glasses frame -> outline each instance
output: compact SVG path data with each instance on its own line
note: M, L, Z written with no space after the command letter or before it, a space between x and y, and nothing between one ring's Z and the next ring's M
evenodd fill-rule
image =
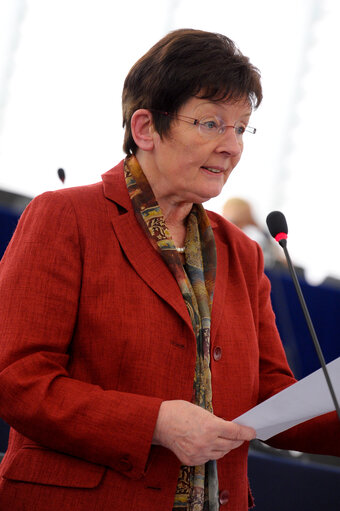
M170 118L179 120L190 124L198 127L200 126L204 126L204 124L200 122L200 120L196 118L194 118L180 114L170 113L170 112L151 109L149 109L150 111L159 113ZM233 125L222 124L219 128L220 129L224 129L222 133L218 133L216 134L216 138L221 135L225 133L225 128L232 127L235 131L236 127L237 126ZM254 134L257 132L256 128L249 126L245 126L244 131L249 133Z

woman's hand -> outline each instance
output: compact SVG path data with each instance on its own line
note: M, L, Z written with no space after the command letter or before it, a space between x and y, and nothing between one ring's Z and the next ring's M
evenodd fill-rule
M254 429L221 419L203 408L183 400L175 400L171 401L164 401L161 405L158 418L154 432L153 444L161 445L171 450L184 465L194 466L203 464L209 460L216 460L221 458L230 451L240 446L245 441L249 441L255 438L256 434Z

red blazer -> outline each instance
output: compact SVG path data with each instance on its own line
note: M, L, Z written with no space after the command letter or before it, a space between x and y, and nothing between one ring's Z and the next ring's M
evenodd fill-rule
M145 236L135 218L125 184L122 163L104 175L102 183L44 194L33 200L23 215L1 263L0 278L0 416L12 426L8 450L0 468L0 511L31 509L42 511L171 510L181 462L168 449L150 445L160 405L163 400L178 399L191 401L196 353L196 342L188 313L177 284L164 262ZM214 213L209 213L216 240L218 264L212 315L211 360L214 414L231 420L266 398L294 382L276 328L269 296L269 283L263 272L262 254L258 246L232 225ZM245 444L218 462L220 489L229 499L229 511L246 511L248 503L247 470L247 448ZM332 445L337 425L331 416L326 417L328 434L319 439L319 427L312 422L278 437L276 445L331 454L340 454ZM303 434L309 426L309 439Z

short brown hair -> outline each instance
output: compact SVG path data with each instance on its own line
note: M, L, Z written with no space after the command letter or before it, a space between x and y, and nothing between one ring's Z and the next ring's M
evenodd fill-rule
M123 125L125 132L123 149L127 154L136 153L137 147L131 133L131 117L137 109L144 108L152 111L154 126L160 136L164 135L169 131L171 119L167 116L161 115L158 111L176 113L184 103L192 97L197 96L215 101L224 99L233 100L247 98L253 108L257 108L262 100L262 90L260 80L260 73L238 49L232 40L225 36L220 34L191 29L179 29L169 33L158 42L142 57L133 66L125 79L122 98L123 116Z

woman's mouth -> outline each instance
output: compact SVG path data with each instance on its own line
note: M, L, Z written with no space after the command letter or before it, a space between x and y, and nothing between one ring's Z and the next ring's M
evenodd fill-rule
M203 166L200 167L203 168L203 169L215 174L219 174L224 172L224 170L219 168Z

